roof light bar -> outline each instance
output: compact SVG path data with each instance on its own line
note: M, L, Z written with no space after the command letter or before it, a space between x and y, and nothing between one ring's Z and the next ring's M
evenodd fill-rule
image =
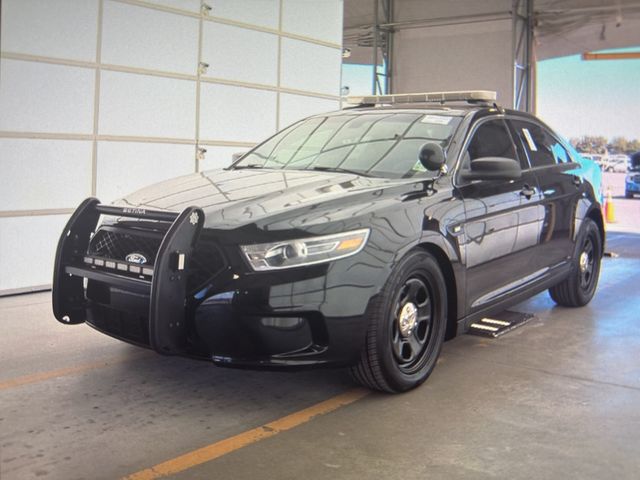
M495 102L497 97L495 91L479 90L475 91L459 91L437 92L414 93L404 94L379 95L361 96L353 96L347 97L346 102L351 105L374 104L372 105L385 104L400 104L423 103L439 103L460 101L475 102Z

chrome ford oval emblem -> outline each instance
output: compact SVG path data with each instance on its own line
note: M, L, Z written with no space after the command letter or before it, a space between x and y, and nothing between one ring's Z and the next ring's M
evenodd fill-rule
M146 264L147 262L147 258L143 255L139 253L135 252L128 254L125 258L126 261L131 263L142 264Z

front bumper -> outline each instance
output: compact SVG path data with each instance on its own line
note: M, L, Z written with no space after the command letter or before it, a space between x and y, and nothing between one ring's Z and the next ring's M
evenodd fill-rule
M53 288L53 308L55 317L64 324L87 323L96 329L124 341L152 349L162 354L188 356L211 360L218 365L259 368L284 368L350 364L356 360L364 340L366 308L380 286L371 283L371 272L358 272L358 268L345 261L272 273L255 273L239 267L234 257L194 292L191 288L190 264L194 263L204 218L203 211L192 206L179 213L142 210L101 205L97 199L89 198L74 212L60 238L56 254ZM89 247L101 215L106 215L156 221L164 225L155 260L146 270L121 260L110 261L112 269L104 268L107 260L91 255Z

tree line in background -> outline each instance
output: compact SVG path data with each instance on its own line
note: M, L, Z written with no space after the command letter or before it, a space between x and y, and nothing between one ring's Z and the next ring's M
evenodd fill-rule
M570 142L576 150L583 153L598 154L605 154L609 153L614 154L620 153L624 154L628 154L640 151L640 139L629 140L624 137L614 137L609 141L605 136L583 136L578 138L571 138Z

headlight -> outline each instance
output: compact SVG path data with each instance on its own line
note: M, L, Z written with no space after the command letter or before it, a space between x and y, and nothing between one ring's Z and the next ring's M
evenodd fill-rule
M253 269L257 271L274 270L314 264L340 259L360 252L366 244L370 230L366 229L331 235L261 244L241 246L243 252Z

